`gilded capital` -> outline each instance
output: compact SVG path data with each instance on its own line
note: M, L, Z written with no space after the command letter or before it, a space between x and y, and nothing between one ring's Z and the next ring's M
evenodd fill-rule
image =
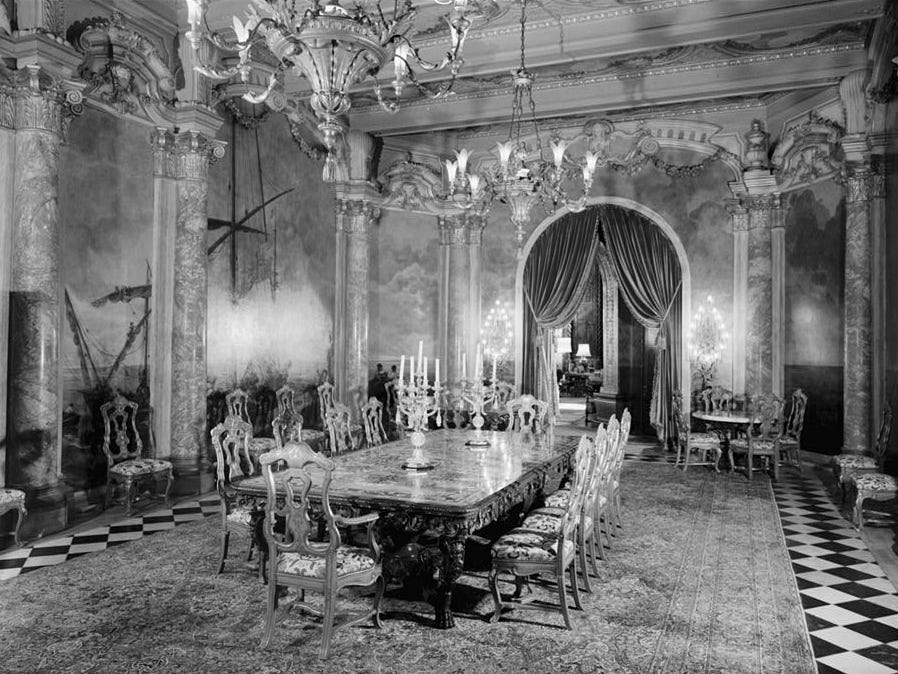
M71 120L83 112L83 98L80 90L71 86L63 80L55 77L38 65L29 65L21 70L15 72L8 80L0 81L0 128L43 131L55 134L65 142Z
M342 199L338 198L335 203L335 212L339 216L337 226L342 231L354 233L366 233L369 226L379 220L381 211L378 204L369 200L357 199Z
M846 177L847 193L847 203L855 203L866 202L870 200L873 193L873 185L874 181L872 172L867 165L850 169Z
M469 243L469 231L465 215L462 212L457 214L438 216L438 226L440 245L463 245Z
M167 178L200 180L205 181L208 175L208 166L223 157L225 153L225 143L212 139L193 131L188 131L177 133L158 127L151 135L154 159L154 175Z

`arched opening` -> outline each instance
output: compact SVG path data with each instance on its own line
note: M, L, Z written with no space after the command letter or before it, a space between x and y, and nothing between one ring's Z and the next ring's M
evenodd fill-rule
M667 324L665 315L662 319L668 326L676 325L675 332L679 339L672 339L671 350L665 357L677 359L669 370L677 369L676 385L687 400L690 394L690 365L688 355L688 319L690 315L691 277L688 260L682 243L668 222L656 212L632 200L615 197L599 197L590 199L584 212L593 213L593 220L600 221L611 213L625 213L628 221L640 226L650 235L641 244L637 241L630 247L642 245L645 253L648 249L665 249L671 276L676 276L676 302L670 302L679 309L679 319ZM525 290L525 271L531 256L543 254L546 240L540 243L541 237L559 223L567 223L580 214L573 214L564 209L547 218L537 226L525 244L517 267L515 285L516 318L515 331L515 380L519 389L532 387L532 365L535 346L525 327L527 312L534 317L534 307ZM650 359L660 323L656 322L652 325L633 303L639 299L633 295L632 280L640 275L628 271L628 266L634 263L633 259L627 261L618 236L618 257L613 264L600 265L604 282L609 269L613 268L629 277L630 287L625 298L621 297L621 305L640 319L648 338L643 365L651 366ZM534 272L547 276L556 273L560 279L564 271L539 268L539 272L528 271L527 282L533 284ZM618 341L603 335L602 342L615 349ZM599 264L601 246L597 246L593 265ZM666 340L661 339L656 354L666 347ZM659 399L655 399L667 408L670 401ZM615 231L625 231L626 227L618 225ZM607 234L601 233L603 240Z

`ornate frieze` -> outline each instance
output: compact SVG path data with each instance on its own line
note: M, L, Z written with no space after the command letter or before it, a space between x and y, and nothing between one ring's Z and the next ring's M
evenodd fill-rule
M385 175L382 205L385 208L392 208L429 213L438 212L439 206L438 194L443 190L442 177L428 165L413 161L410 153L404 159L394 163L387 170Z
M156 46L146 37L126 27L124 14L113 11L111 18L95 17L74 23L66 33L66 38L85 56L78 70L79 76L89 83L83 94L112 107L120 113L137 114L148 118L158 116L149 112L148 106L173 107L177 90L174 76Z
M180 179L207 180L209 165L225 155L225 146L223 142L211 139L199 133L191 131L176 133L163 129L158 129L150 135L154 153L154 175L161 177Z
M766 222L769 224L770 220L769 216L773 211L781 208L781 198L779 194L766 194L762 195L744 196L740 199L740 204L746 211L746 215L751 223L745 228L752 229L761 226ZM763 217L751 217L755 215L759 215Z
M788 129L779 143L772 158L772 162L781 190L787 190L828 178L837 177L842 168L844 156L841 146L844 130L840 125L811 112L807 120Z
M0 127L20 130L27 129L50 132L57 135L65 142L71 120L83 112L82 93L37 65L29 65L21 70L12 72L8 80L0 80Z

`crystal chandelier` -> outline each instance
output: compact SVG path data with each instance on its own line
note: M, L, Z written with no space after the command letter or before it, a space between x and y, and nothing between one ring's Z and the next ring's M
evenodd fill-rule
M481 341L484 355L501 364L509 357L513 343L513 331L511 317L512 313L509 307L497 299L495 305L489 310L481 330Z
M520 0L520 66L512 74L513 95L511 119L507 141L497 143L498 166L494 166L483 176L465 175L470 154L467 150L456 151L456 161L446 160L450 200L457 205L468 207L493 197L509 206L519 255L532 208L539 201L549 214L560 204L572 211L583 210L600 154L587 149L581 160L572 160L566 155L570 141L562 139L556 133L550 144L552 153L551 161L545 159L537 122L535 104L532 94L534 76L525 66L526 0ZM582 181L581 196L571 200L565 188L565 183L579 177ZM536 147L529 149L523 137L528 125L532 130ZM525 104L529 116L525 117Z
M451 6L447 21L450 34L450 49L438 64L423 60L410 40L416 11L410 0L394 0L392 13L385 15L378 1L368 10L360 2L351 9L343 8L337 0L250 0L245 21L233 17L234 39L209 30L204 15L211 0L186 0L190 27L186 35L199 59L198 71L212 79L229 79L238 75L246 83L255 69L270 74L267 87L262 93L245 93L244 98L253 103L262 103L275 89L283 86L283 73L288 72L306 77L313 89L310 104L320 122L318 126L328 151L325 180L334 180L334 146L344 127L339 118L350 110L349 88L371 77L377 101L388 111L397 111L405 83L410 82L426 95L434 97L446 94L452 87L462 63L461 52L471 21L464 15L468 0L433 0L437 4ZM452 77L440 86L432 87L419 81L412 67L431 73L448 68ZM234 65L205 62L205 43L210 43L226 54L237 54L239 58ZM378 75L391 60L393 65L392 98L382 91Z
M713 298L709 295L705 303L699 306L693 319L690 331L690 339L692 360L696 373L701 379L702 388L713 379L714 371L717 363L720 359L728 337L720 314L714 305Z

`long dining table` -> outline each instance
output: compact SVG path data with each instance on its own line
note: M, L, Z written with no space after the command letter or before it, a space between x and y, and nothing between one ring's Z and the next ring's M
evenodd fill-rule
M577 437L550 433L538 435L492 431L479 433L491 443L485 447L472 447L465 444L473 437L474 431L437 430L427 433L423 452L434 468L426 471L407 471L401 467L413 452L413 446L408 438L332 457L336 464L329 492L329 501L334 511L346 516L376 511L380 516L377 523L379 539L407 542L411 537L426 533L436 544L435 567L438 571L435 590L431 598L435 613L435 627L450 628L455 626L451 608L452 589L463 571L466 540L475 532L500 519L518 505L533 502L541 493L555 489L570 468L578 441ZM267 495L264 477L257 475L241 481L234 486L242 497L256 500L260 507ZM384 548L385 556L403 554L404 545L399 549ZM313 487L310 498L317 498Z

